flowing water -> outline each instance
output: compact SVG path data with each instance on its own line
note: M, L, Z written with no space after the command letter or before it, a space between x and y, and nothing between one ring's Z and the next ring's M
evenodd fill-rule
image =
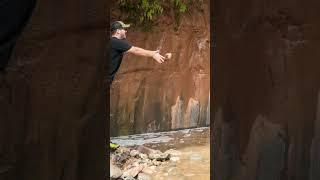
M180 161L176 162L171 162L168 164L158 167L157 172L153 174L152 179L159 180L210 180L210 148L209 144L202 146L194 146L188 147L181 149L177 149L182 152L180 159Z
M176 161L168 161L168 163L159 166L155 169L156 173L152 174L152 179L157 180L209 180L210 178L210 130L208 126L203 128L187 129L175 131L142 134L126 136L114 137L110 140L123 146L132 147L136 146L141 145L155 149L161 150L163 152L169 149L179 150L182 153Z

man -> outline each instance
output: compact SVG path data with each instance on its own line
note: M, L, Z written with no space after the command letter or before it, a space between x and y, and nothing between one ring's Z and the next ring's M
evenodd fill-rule
M119 68L121 64L124 52L125 53L130 53L141 56L146 57L151 57L159 63L163 63L165 59L162 55L159 54L159 51L156 51L146 50L142 48L130 45L126 40L126 35L127 31L126 28L130 27L130 24L126 24L121 21L116 21L111 24L111 32L112 36L110 40L111 46L111 63L109 63L109 75L108 80L110 85L111 84L113 80L115 75Z
M110 40L111 46L110 53L111 57L111 61L109 65L108 84L112 84L113 79L121 64L123 58L123 54L126 53L130 53L141 56L146 57L151 57L159 63L163 63L165 59L162 55L159 54L159 51L156 51L146 50L142 48L130 45L126 39L126 35L127 31L126 28L130 27L130 24L126 24L121 21L116 21L111 24L111 33L112 35ZM111 142L110 145L110 149L115 149L119 147L119 145Z

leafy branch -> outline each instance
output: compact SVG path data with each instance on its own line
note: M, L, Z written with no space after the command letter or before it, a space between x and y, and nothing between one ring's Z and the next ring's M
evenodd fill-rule
M188 11L188 7L189 3L191 5L193 1L197 1L195 0L118 0L118 4L122 13L126 14L126 20L130 22L133 22L144 30L151 30L157 19L163 14L164 6L169 3L171 8L173 9L175 16L176 26L179 26L181 14L182 14Z

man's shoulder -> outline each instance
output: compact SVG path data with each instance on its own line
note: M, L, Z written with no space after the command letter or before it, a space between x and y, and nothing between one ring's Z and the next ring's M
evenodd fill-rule
M112 41L110 42L117 43L129 43L124 39L120 39L113 37L112 36L110 40Z
M110 41L112 42L116 42L120 40L114 37L110 37Z
M124 39L119 39L116 37L110 37L111 40L116 41L122 41Z
M120 39L112 37L111 40L111 44L116 45L116 44L119 45L130 45L130 43L125 39Z

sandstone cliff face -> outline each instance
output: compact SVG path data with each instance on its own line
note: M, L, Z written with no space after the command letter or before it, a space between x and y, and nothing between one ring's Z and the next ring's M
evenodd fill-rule
M105 0L99 1L72 0L70 1L38 1L32 16L23 34L19 39L7 69L7 74L0 74L0 180L68 180L101 179L105 177L104 167L105 163L104 149L105 145L105 129L106 123L105 118L105 89L103 83L103 75L106 71L104 56L107 36L105 36L106 14Z
M144 58L132 55L126 55L112 86L110 96L111 100L110 104L111 122L111 135L129 134L188 127L195 126L203 126L208 124L208 114L210 78L210 35L209 12L209 0L201 2L202 10L191 7L191 13L182 16L180 28L174 32L174 20L169 12L165 12L163 17L160 18L159 23L155 28L153 32L142 32L132 28L128 31L127 38L132 45L152 50L159 49L161 53L172 52L173 56L172 59L160 65L150 58ZM113 9L111 15L111 20L118 20L122 17L117 13L117 9Z
M264 0L260 1L248 0L242 1L218 1L214 4L217 45L213 59L214 63L213 79L214 85L214 134L212 141L214 152L214 179L245 180L311 180L320 179L319 122L320 63L319 38L320 26L319 1L312 0L308 2L300 0L286 1Z

